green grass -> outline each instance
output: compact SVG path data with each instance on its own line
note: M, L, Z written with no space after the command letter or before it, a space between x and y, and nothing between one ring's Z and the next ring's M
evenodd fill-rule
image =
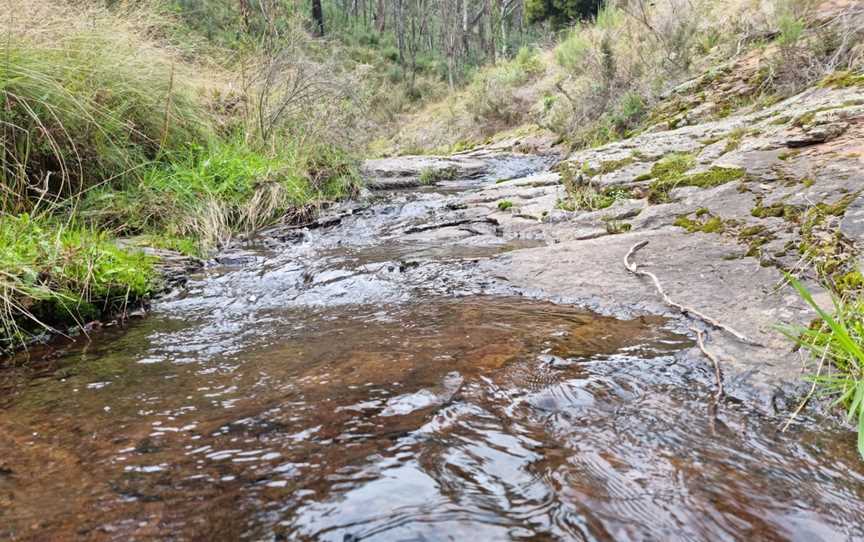
M5 350L16 346L42 330L70 325L109 316L150 295L155 288L156 280L152 260L142 254L120 249L104 234L82 227L65 225L46 217L36 218L23 214L18 216L6 215L0 217L0 331L0 349Z
M437 168L431 167L426 167L421 170L419 177L420 183L424 185L431 185L444 180L454 180L458 174L457 168L451 167Z
M833 314L820 307L806 288L792 277L788 278L802 298L811 306L821 319L819 326L804 327L784 330L787 334L817 359L825 359L834 370L828 374L818 373L813 377L816 385L824 393L835 398L835 404L843 406L849 419L856 423L858 436L857 443L859 453L864 459L864 300L833 297Z
M502 200L497 203L498 210L505 211L513 207L513 202L508 200Z
M150 234L170 239L196 240L203 249L211 248L224 242L237 232L251 232L285 216L300 215L308 212L310 206L345 197L354 192L359 184L355 163L344 153L329 147L310 149L292 148L287 143L280 155L273 156L256 151L239 140L213 144L207 147L191 146L185 153L177 153L169 163L151 166L144 170L138 182L93 190L83 199L80 213L89 222L122 235Z

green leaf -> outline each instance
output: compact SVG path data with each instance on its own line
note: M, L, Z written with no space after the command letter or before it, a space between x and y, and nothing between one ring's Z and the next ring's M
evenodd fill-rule
M848 417L850 420L854 419L856 413L864 413L864 398L864 381L860 381L856 383L855 390L855 395L853 400L849 407L848 413Z
M858 435L858 450L860 455L864 460L864 408L859 412Z
M846 351L853 355L858 360L864 362L864 352L852 338L844 327L837 322L833 317L818 306L810 293L798 280L793 277L789 276L790 282L799 293L804 300L812 307L833 331L836 339Z

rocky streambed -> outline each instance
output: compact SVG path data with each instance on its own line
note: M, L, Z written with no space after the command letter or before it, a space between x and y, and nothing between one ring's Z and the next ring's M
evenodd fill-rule
M515 153L516 142L449 157L405 157L369 162L364 167L374 192L330 210L309 227L275 227L230 248L190 277L185 287L155 302L152 314L123 330L107 329L92 342L30 352L30 361L3 373L0 419L0 538L19 540L393 540L698 539L831 540L864 538L864 472L850 429L825 409L807 409L785 433L780 430L797 398L803 360L776 330L776 324L807 323L812 315L782 283L782 270L799 262L801 242L821 243L820 232L836 225L846 264L857 256L861 119L849 89L818 89L758 114L652 133L568 157ZM671 298L733 327L762 345L756 347L670 309L647 280L625 270L624 255L642 240L649 243L632 258L659 278ZM660 163L670 154L687 155L690 176L720 168L736 173L701 187L681 176L654 202ZM624 187L605 208L592 211L573 207L568 182L611 196L610 187ZM694 343L692 325L707 333L707 346L721 361L727 396L715 405L715 370ZM820 202L837 210L804 231L806 212Z

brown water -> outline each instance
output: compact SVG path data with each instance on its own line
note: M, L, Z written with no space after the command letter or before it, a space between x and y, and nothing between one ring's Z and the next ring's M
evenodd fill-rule
M854 434L832 420L808 414L791 433L778 433L780 420L727 401L714 421L708 416L712 372L700 361L681 353L693 343L663 319L614 320L569 307L524 298L473 272L473 260L522 246L476 233L445 247L430 237L403 235L406 226L434 221L448 196L428 190L392 196L328 229L308 231L288 242L261 239L194 278L188 291L160 301L151 316L122 330L106 329L92 342L32 351L29 363L0 373L0 539L21 540L661 540L864 540L864 467L855 454Z

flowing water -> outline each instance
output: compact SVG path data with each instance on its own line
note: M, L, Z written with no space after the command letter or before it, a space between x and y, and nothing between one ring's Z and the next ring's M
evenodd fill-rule
M156 302L152 315L121 330L106 328L91 341L32 351L28 362L0 372L0 539L21 540L556 540L864 540L864 471L849 430L812 413L787 434L777 430L780 421L732 402L723 403L716 419L708 416L712 374L703 362L682 353L693 345L675 324L656 317L622 321L524 297L472 271L476 260L529 244L502 240L480 222L467 225L460 241L441 245L433 229L409 233L433 222L450 201L448 192L428 188L387 195L326 228L273 231L224 256L189 281L188 289ZM466 191L487 179L456 185Z

